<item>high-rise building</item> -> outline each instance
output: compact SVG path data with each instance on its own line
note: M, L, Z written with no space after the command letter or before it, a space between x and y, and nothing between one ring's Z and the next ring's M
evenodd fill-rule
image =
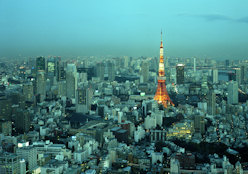
M230 66L230 60L225 60L225 64L227 68L228 67Z
M46 80L45 71L41 70L40 69L37 73L36 82L36 93L39 99L38 101L41 102L45 100L46 96Z
M12 122L10 121L4 120L6 119L1 119L0 122L0 133L1 133L6 136L11 136L12 132Z
M183 84L184 82L184 64L177 64L176 69L176 83L179 84Z
M98 62L96 65L96 76L99 77L99 78L102 82L104 80L105 68L105 64L102 62Z
M66 73L64 65L64 62L62 62L58 61L57 66L57 81L61 81L66 80Z
M12 103L10 99L8 99L6 95L2 95L4 96L0 96L0 119L11 120L11 109L12 111L11 107Z
M87 86L82 86L77 89L76 100L76 112L81 113L83 113L84 114L89 112L92 99L93 95L93 92L91 88Z
M129 65L130 58L127 56L123 56L125 57L121 60L124 60L123 64L126 69Z
M18 174L20 169L19 166L19 157L17 155L10 153L0 153L0 173L3 174Z
M238 104L238 83L235 81L230 81L228 85L228 93L227 100L228 104Z
M193 69L195 73L196 71L196 58L194 58L193 61Z
M204 134L205 132L205 125L204 116L199 115L195 115L194 118L194 129L196 133Z
M33 83L32 82L28 82L28 83L23 84L23 94L25 98L25 101L31 102L34 101L34 92Z
M36 58L36 71L43 70L41 71L46 71L46 61L44 57L40 57Z
M213 69L212 72L212 82L214 83L218 83L218 69Z
M241 84L243 84L247 83L247 72L248 74L247 69L247 65L242 65L240 69L241 69Z
M35 147L31 146L23 146L25 147L20 147L16 149L16 153L18 156L26 161L28 170L29 170L31 174L33 169L34 170L37 166L37 149Z
M57 64L56 59L57 58L51 57L47 60L47 79L51 80L50 81L50 85L52 86L53 85L56 78L57 66L56 68Z
M108 75L108 80L110 81L114 81L115 79L115 64L113 62L109 61L108 61L107 65Z
M30 123L31 123L30 119L30 115L29 111L18 108L17 110L16 108L15 115L15 123L16 129L18 132L25 133L23 132L27 133L29 131L30 127Z
M211 89L208 94L207 110L207 113L211 115L215 115L216 113L216 95Z
M167 91L165 81L166 81L164 65L163 50L162 33L161 31L161 37L160 54L159 66L158 79L157 90L155 96L154 95L154 100L155 100L160 104L162 104L166 109L168 106L169 105L174 105L169 96Z
M236 80L239 86L241 83L241 79L242 81L241 76L241 69L240 68L236 68L235 71L235 82Z
M65 80L63 81L59 81L57 85L58 85L58 96L66 96L66 90L67 92L66 84L67 84Z
M141 83L147 83L149 80L149 65L148 61L143 61L141 65L141 80L142 78Z
M67 65L66 78L66 93L68 94L66 94L68 98L74 98L74 100L76 96L77 82L77 72L75 64L69 64Z

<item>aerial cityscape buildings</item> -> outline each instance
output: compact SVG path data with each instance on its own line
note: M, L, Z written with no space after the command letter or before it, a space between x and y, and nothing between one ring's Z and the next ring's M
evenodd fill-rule
M247 173L248 120L247 115L248 109L247 60L227 61L222 61L211 59L185 58L166 58L164 63L163 44L161 39L159 62L157 57L118 57L102 59L95 57L83 57L75 59L68 59L61 57L37 57L12 61L1 59L0 68L1 77L0 98L0 173L60 173L180 173Z
M152 1L134 0L118 1L114 0L96 1L31 0L11 1L0 1L0 174L248 174L248 35L247 0L236 1L218 0L198 1L194 0Z

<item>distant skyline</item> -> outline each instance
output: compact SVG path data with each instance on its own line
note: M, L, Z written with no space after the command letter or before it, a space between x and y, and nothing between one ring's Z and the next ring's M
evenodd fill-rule
M241 59L248 58L248 12L247 14L248 0L233 1L229 0L176 0L172 1L160 0L151 1L145 0L117 0L75 0L71 1L65 0L0 0L0 57L11 57L20 55L27 56L53 55L64 56L104 56L108 55L117 56L159 56L160 35L161 27L163 31L163 38L165 51L165 55L171 57L186 57L209 58L234 59Z

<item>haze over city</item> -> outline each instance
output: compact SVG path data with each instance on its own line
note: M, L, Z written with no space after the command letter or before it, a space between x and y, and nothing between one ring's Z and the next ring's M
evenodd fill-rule
M247 0L236 1L222 0L133 0L72 0L0 0L0 174L182 174L248 174L248 31Z
M222 0L217 1L213 0L208 1L184 0L166 1L162 0L150 1L135 0L137 1L125 0L117 1L113 0L99 1L84 1L76 0L69 3L65 0L45 0L41 1L21 0L23 1L11 0L6 1L0 0L0 57L14 57L19 55L28 56L50 55L73 56L121 56L125 55L130 56L157 56L157 41L160 36L160 30L162 29L164 33L165 50L168 57L190 57L232 59L242 59L246 57L248 53L247 44L248 46L248 17L247 10L248 2L245 0L238 1Z

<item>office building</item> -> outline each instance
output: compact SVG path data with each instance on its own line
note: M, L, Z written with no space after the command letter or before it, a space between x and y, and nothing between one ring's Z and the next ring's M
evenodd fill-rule
M34 101L34 92L33 83L32 82L28 82L28 83L23 84L23 94L25 98L25 101L32 102Z
M8 99L6 95L2 95L1 97L0 95L0 119L11 120L11 107L12 103L10 99Z
M19 163L19 157L17 155L10 153L0 153L0 173L3 174L18 174L20 170Z
M1 119L0 122L0 133L1 133L6 136L11 136L12 132L12 122L10 121L4 120L6 119Z
M241 69L241 84L243 84L247 83L247 76L248 78L247 73L248 73L247 69L247 65L242 65L240 69Z
M215 115L216 113L216 95L211 89L208 94L207 110L207 113L211 115Z
M77 72L75 64L69 64L67 65L66 76L66 93L68 94L66 94L68 98L74 98L74 100L76 96L77 82Z
M34 170L37 166L37 149L35 147L31 146L23 146L25 147L20 147L16 149L16 153L19 157L20 158L25 160L27 165L28 170L31 174L33 169Z
M87 86L82 86L77 89L76 98L76 112L85 114L89 112L91 103L92 102L93 92L91 88Z
M199 115L195 115L194 118L194 127L195 133L197 133L204 134L205 132L205 125L204 116Z
M41 70L40 69L37 73L36 82L36 93L38 97L38 102L41 102L45 100L46 96L46 80L45 71Z
M98 62L96 65L96 75L102 82L104 80L105 68L105 64L102 62Z
M29 111L18 108L17 108L15 112L15 122L16 130L21 133L27 133L29 131L31 122L30 120L30 116L31 116L29 112Z
M193 71L196 72L196 58L193 58Z
M113 62L109 61L108 61L107 65L108 75L108 80L110 81L114 81L115 79L115 64Z
M40 57L36 58L36 70L38 73L39 70L46 71L46 61L44 57Z
M149 65L148 61L143 61L141 65L141 83L147 83L149 80Z
M212 81L214 84L218 83L218 69L213 69L212 72Z
M52 58L47 59L47 79L49 79L50 83L50 85L51 87L54 83L56 79L56 72L57 68L56 65L57 63L55 58L54 57L50 57Z
M228 85L228 90L227 103L230 104L238 104L238 82L236 81L230 81Z
M184 64L177 64L176 69L176 83L179 84L183 84L184 82Z
M239 68L235 68L235 81L237 81L239 87L240 83L241 85L241 79L242 81L241 76L241 69Z

